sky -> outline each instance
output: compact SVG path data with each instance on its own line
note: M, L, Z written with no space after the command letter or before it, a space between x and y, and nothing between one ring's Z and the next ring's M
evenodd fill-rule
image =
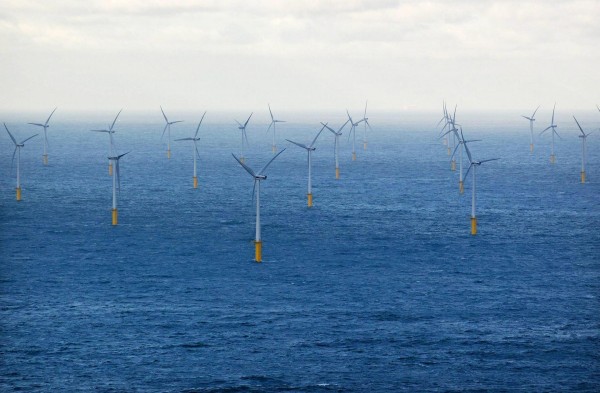
M243 111L266 110L266 104L283 111L324 111L362 108L368 98L370 108L381 111L441 111L442 99L468 110L512 110L554 105L575 110L594 110L600 99L600 0L494 1L457 0L451 1L335 0L275 1L109 0L63 1L3 0L0 4L0 111L49 111L56 106L70 111L154 110L161 106L173 110Z

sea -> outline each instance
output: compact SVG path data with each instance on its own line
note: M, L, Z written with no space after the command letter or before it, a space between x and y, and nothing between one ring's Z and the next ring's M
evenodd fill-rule
M543 108L536 114L534 152L529 151L529 125L520 112L456 113L466 139L481 139L469 145L474 160L499 159L481 164L476 173L478 235L469 234L473 183L471 171L460 195L458 170L453 170L437 124L442 113L370 113L366 150L363 145L364 124L356 131L356 160L352 161L352 139L347 125L340 140L340 179L335 178L334 135L325 129L318 138L312 157L313 208L307 208L307 152L285 140L309 144L325 122L337 130L346 119L344 111L320 114L284 113L286 123L277 123L276 149L287 149L270 164L260 188L263 262L254 262L255 208L252 178L231 155L240 155L241 134L234 119L244 122L248 112L207 114L198 133L198 189L192 186L194 144L173 139L193 137L203 111L168 114L171 120L186 120L171 127L171 159L167 159L163 117L159 111L131 114L125 109L116 124L114 138L120 159L119 224L111 226L112 178L108 173L109 136L89 130L108 127L117 111L70 115L58 108L48 128L49 165L42 165L43 134L27 142L21 152L22 202L15 201L16 162L12 163L13 145L4 129L0 133L0 392L351 392L600 391L600 114L594 110L574 113L586 131L596 130L587 140L586 184L581 184L581 138L569 111L557 112L556 163L550 164L550 134L538 135L550 122L550 108ZM273 157L267 112L254 115L247 127L246 165L258 171ZM25 123L44 121L47 113L5 114L3 121L19 141L43 130Z

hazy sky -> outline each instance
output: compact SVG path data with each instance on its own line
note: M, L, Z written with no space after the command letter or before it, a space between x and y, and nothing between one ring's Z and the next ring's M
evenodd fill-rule
M562 108L593 109L600 103L600 0L564 1L393 1L389 0L275 1L195 1L119 0L53 1L3 0L0 4L0 111L40 110L46 112L57 106L65 110L157 109L160 104L172 110L266 110L267 103L281 110L330 110L361 107L367 98L373 110L439 110L443 98L471 110L534 108L538 105L551 106L556 100Z

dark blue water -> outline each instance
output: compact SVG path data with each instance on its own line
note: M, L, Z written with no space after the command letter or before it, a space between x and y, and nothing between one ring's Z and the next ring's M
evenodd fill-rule
M239 131L231 124L211 124L208 114L199 147L199 189L192 189L192 145L173 141L173 158L167 161L160 123L119 122L115 138L120 152L132 151L121 160L122 188L119 197L119 227L110 226L111 182L107 169L108 137L86 131L111 121L57 121L50 132L50 166L42 167L41 139L30 141L22 152L23 202L14 201L14 174L10 170L11 149L7 135L2 136L0 192L0 390L5 391L354 391L451 391L455 390L598 391L600 387L600 157L597 138L589 137L588 184L579 184L580 143L574 127L566 124L556 145L557 164L549 165L549 138L538 140L534 154L529 154L528 123L476 123L465 134L485 140L471 146L477 158L503 158L483 165L478 172L478 236L469 235L471 178L467 180L464 196L458 194L458 174L451 171L445 149L436 139L435 120L400 124L374 124L367 151L357 148L358 160L351 162L351 147L344 137L341 149L341 180L335 180L332 134L322 134L313 157L314 209L306 208L306 153L292 144L270 167L261 188L264 263L253 263L254 211L251 198L252 180L230 155L239 152ZM259 169L272 156L265 126L248 127L251 148L247 155L249 165ZM281 127L279 146L285 137L309 143L319 125L289 123ZM192 136L195 124L173 126L173 138ZM16 122L10 128L23 139L32 130Z

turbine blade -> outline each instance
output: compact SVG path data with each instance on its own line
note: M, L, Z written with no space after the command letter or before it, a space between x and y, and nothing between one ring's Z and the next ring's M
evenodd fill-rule
M251 176L256 177L256 175L252 169L243 163L232 153L232 155L236 160Z
M290 142L300 147L308 150L310 148L306 146L306 145L292 141L293 140L286 139L286 141Z
M475 164L471 163L468 168L463 177L463 181L465 181L467 178L467 176L470 170L473 166Z
M243 132L243 136L246 142L246 145L249 146L249 144L246 131L245 128L241 131Z
M551 124L554 124L554 119L555 109L556 103L555 103L553 108L552 119Z
M5 123L3 123L6 130L16 147L17 143L17 142L13 135L11 134L7 127Z
M44 124L36 123L28 123L27 124L39 126L44 127L46 126Z
M166 131L169 126L169 123L167 123L164 128L163 131L162 136L161 134L161 139L163 138Z
M268 106L270 114L272 121L274 121L274 119L270 106L270 104L268 104Z
M11 173L12 171L12 170L14 163L15 156L18 148L16 145L15 148L13 152L11 163Z
M348 120L338 129L338 133L340 133L342 129L347 125L350 120Z
M354 124L354 123L347 109L347 114L349 119L352 124Z
M575 117L574 115L573 117L574 119L577 124L578 127L583 135L584 136L586 135L582 128Z
M51 113L46 121L44 125L47 126L54 112L56 111L57 107L56 107Z
M198 133L203 120L206 114L206 111L205 111L201 118L201 119L197 127L196 132L194 138L197 138Z
M252 197L252 204L254 204L254 200L256 185L256 183L258 180L255 176L253 184Z
M462 144L458 143L455 148L453 154L451 156L451 161L454 157L454 156L456 153L458 149L461 145Z
M336 133L332 128L327 125L329 123L325 123L321 122L319 123L321 124L334 134L336 134Z
M122 108L117 114L109 129L111 132L113 128L117 120L117 119L122 111Z
M367 108L368 101L367 99L365 103L365 107L364 116L362 117L366 118Z
M196 140L193 140L194 145L196 153L196 155L199 159L200 157L197 145Z
M27 141L39 135L40 134L36 134L32 136L31 136L28 138L22 141L21 144L23 144Z
M252 118L253 113L253 111L250 116L248 118L244 124L244 128L245 128L250 120L251 116Z
M501 158L492 158L494 159L489 159L483 160L479 162L480 164L485 162L496 161L494 160L498 160Z
M114 161L116 161L115 166L115 171L117 179L117 183L118 187L117 189L119 193L120 191L121 186L120 179L120 172L119 157Z
M175 140L173 141L181 141L190 140L194 141L196 139L188 137L186 138L173 139Z
M127 152L117 156L117 160L118 160L124 156L130 153L130 151Z
M110 133L110 131L109 130L99 129L96 129L92 130L89 131L93 132L101 132Z
M531 116L531 119L534 119L536 113L540 106L538 106Z
M244 127L239 121L235 120L236 122L239 126L240 127L244 128L242 127Z
M548 127L542 131L541 131L539 135L541 135L547 131L547 130L552 128L552 126L550 126Z
M179 121L173 121L169 123L172 124L183 122L182 120L177 120Z
M282 153L287 149L285 148L284 148L269 161L258 173L258 175L262 175L263 173L272 162Z
M325 126L323 126L317 134L310 145L309 148L312 148L314 145L317 139L322 132L325 128Z
M266 133L267 135L273 125L274 123L274 121L272 121L269 126L267 130L266 129Z
M161 111L166 122L168 123L168 119L161 105L160 107Z

